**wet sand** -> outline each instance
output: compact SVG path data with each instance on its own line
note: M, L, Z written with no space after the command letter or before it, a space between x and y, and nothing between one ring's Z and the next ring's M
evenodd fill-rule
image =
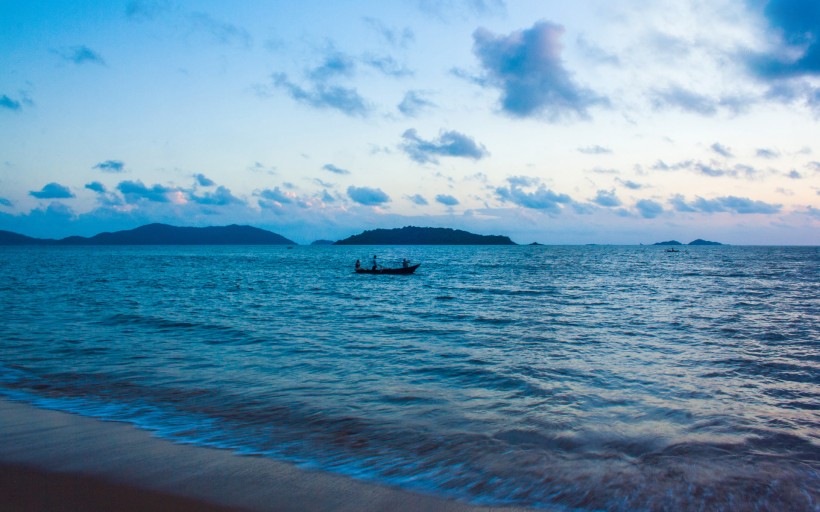
M261 457L239 456L230 451L177 444L153 437L150 433L122 423L100 421L71 414L40 409L21 403L0 399L0 498L5 510L21 511L46 510L52 511L137 510L211 511L232 510L265 511L379 511L514 512L524 509L508 507L479 507L460 502L373 484L338 475L302 469L290 464Z

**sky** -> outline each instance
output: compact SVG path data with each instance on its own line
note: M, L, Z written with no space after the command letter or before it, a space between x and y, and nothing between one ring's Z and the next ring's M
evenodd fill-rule
M508 235L517 243L574 244L632 244L703 238L737 245L820 245L820 3L815 0L550 0L264 1L88 0L58 1L0 0L0 229L41 237L86 236L158 222L181 226L245 224L268 229L300 243L341 239L368 229L413 225L464 229L475 233Z

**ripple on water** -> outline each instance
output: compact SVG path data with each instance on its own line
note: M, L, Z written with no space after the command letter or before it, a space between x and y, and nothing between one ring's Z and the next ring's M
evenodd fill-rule
M488 504L556 505L583 510L816 510L820 499L820 421L817 414L820 391L820 314L817 307L819 250L815 248L690 248L684 257L670 258L651 247L424 247L378 248L385 262L407 257L425 264L410 278L356 275L349 271L362 249L337 247L289 251L274 247L101 248L25 248L0 251L0 393L38 405L132 423L171 439L290 460L311 467Z

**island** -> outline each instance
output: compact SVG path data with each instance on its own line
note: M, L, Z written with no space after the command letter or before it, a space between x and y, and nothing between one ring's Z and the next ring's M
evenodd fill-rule
M668 240L670 241L658 242L653 244L653 245L658 246L672 245L677 246L683 245L682 243L676 240Z
M146 225L130 230L103 233L90 237L72 236L58 240L34 238L6 231L0 231L0 245L54 245L67 246L90 245L296 245L293 241L275 233L258 228L238 225L203 227L177 227L164 224L155 223Z
M719 242L709 241L701 239L696 239L688 244L688 245L693 246L716 246L725 245Z
M517 245L508 236L494 235L479 235L456 229L407 226L402 228L367 230L360 234L335 242L335 245Z

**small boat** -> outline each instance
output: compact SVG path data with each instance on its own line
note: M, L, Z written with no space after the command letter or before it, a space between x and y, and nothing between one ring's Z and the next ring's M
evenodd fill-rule
M668 248L670 249L665 249L665 252L671 253L675 253L680 252L680 250L672 248Z
M392 268L383 268L371 269L361 268L355 269L355 273L360 274L383 274L404 275L408 275L413 273L421 265L419 264L406 267Z

